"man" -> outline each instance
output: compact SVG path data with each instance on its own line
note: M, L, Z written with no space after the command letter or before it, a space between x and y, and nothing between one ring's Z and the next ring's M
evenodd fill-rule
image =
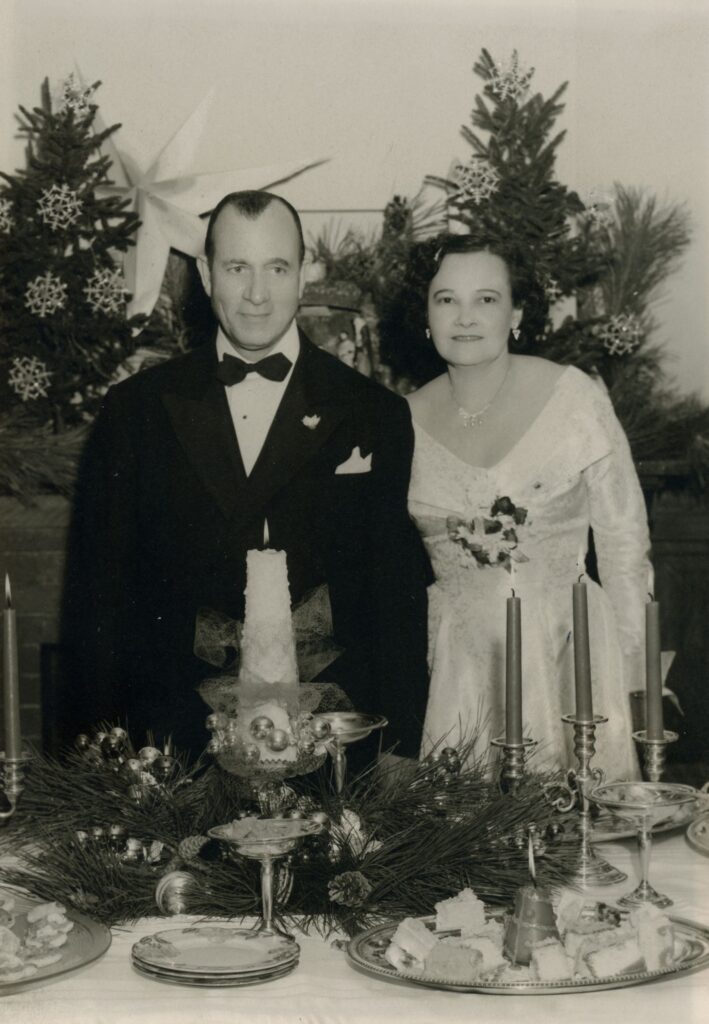
M201 677L214 672L193 655L196 614L204 606L240 620L243 616L246 551L263 546L265 522L271 547L286 551L292 601L297 602L311 587L328 584L335 639L345 651L326 676L343 687L358 710L385 713L391 724L384 741L405 756L417 756L427 694L425 588L430 570L418 537L406 512L406 500L413 440L407 403L312 345L298 330L294 320L304 285L302 228L293 207L265 191L227 195L212 213L199 271L219 325L217 337L184 356L136 375L110 389L87 448L77 499L67 600L67 637L78 659L79 684L67 713L75 724L127 716L130 729L171 733L178 746L201 750L209 737L203 724L208 710L194 690Z

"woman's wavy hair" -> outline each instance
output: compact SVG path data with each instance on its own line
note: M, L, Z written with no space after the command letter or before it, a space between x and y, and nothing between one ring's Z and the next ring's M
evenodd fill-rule
M523 351L531 346L544 329L548 307L544 291L537 279L526 255L513 241L475 231L465 235L444 235L415 244L411 248L401 283L384 302L380 321L381 357L397 377L407 379L417 387L444 371L446 364L438 355L431 341L426 337L428 293L429 285L447 255L472 253L486 251L502 259L508 271L513 305L523 310L519 342L510 337L511 350Z

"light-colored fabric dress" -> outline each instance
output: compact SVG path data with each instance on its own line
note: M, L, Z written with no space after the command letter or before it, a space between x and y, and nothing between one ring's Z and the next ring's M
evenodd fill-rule
M608 716L608 723L597 728L595 766L605 769L607 779L638 777L638 763L632 738L629 692L644 686L644 604L647 599L649 539L644 501L626 439L603 388L578 369L568 366L559 377L548 401L526 433L496 465L487 469L469 466L415 423L416 440L409 497L409 509L425 541L437 579L429 591L429 653L431 684L424 732L423 753L443 738L452 744L478 730L476 753L484 753L491 737L504 734L506 601L513 586L522 606L523 719L526 733L541 744L533 762L541 767L573 767L573 727L562 723L561 716L575 710L571 592L586 553L588 529L592 525L602 588L587 578L594 713ZM499 498L508 498L517 511L514 517L507 502L492 509Z

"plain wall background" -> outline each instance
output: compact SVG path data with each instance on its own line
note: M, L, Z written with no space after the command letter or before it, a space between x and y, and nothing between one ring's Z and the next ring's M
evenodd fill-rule
M646 187L661 199L686 202L693 222L693 241L680 269L669 281L655 311L670 370L683 390L699 389L709 399L709 4L703 0L286 0L83 0L0 0L0 170L13 171L24 163L22 143L13 137L17 105L35 106L44 76L57 86L77 62L87 81L103 80L96 99L107 122L124 124L116 144L146 166L211 86L216 90L196 172L329 155L331 161L281 190L304 211L380 211L394 192L414 196L425 173L445 174L452 158L470 153L458 130L467 122L480 81L471 71L483 45L500 61L517 49L524 64L536 67L532 87L548 94L563 81L569 80L560 126L569 131L556 164L559 178L585 196L591 188L606 189L614 182ZM340 223L379 223L375 214L341 212ZM306 230L316 231L331 215L305 212Z

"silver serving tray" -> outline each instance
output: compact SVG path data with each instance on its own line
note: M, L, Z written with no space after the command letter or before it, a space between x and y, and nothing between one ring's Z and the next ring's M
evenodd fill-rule
M70 907L66 907L67 917L74 922L74 927L68 934L67 942L61 949L62 957L58 962L40 968L33 976L14 982L0 982L0 996L9 995L53 979L87 964L101 956L107 951L111 943L111 932L106 926L76 911ZM14 890L2 890L15 899L17 917L21 919L23 914L40 902ZM11 929L22 938L22 920L17 920Z
M692 822L687 829L686 836L687 840L692 847L699 852L709 856L709 815L705 815Z
M564 980L556 982L483 982L467 984L454 983L423 975L415 977L401 974L385 960L384 953L399 922L389 922L370 929L354 937L348 944L347 955L351 965L369 975L402 984L413 984L429 988L449 991L506 995L540 995L576 993L628 987L658 980L668 980L709 966L709 928L683 919L671 918L675 929L675 964L671 967L654 971L646 971L615 975L599 979ZM429 927L433 926L435 918L422 918Z

